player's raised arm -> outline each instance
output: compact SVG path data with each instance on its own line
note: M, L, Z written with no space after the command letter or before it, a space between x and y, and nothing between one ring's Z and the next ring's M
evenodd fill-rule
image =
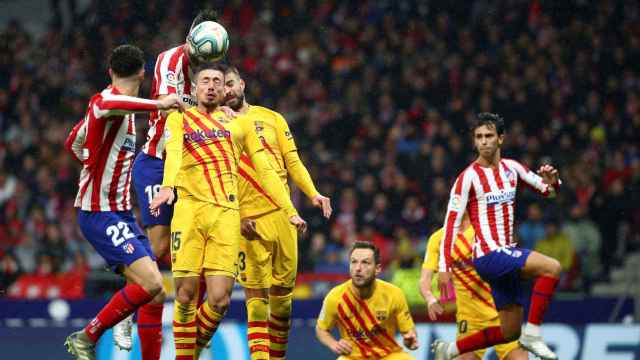
M179 97L175 94L168 95L160 100L152 100L131 96L104 93L101 100L94 103L94 113L96 117L108 117L118 115L124 115L139 112L148 112L158 110L183 109L183 105L180 101Z
M263 147L257 136L253 127L246 121L240 122L245 134L244 141L245 151L250 158L256 170L260 184L274 201L278 207L284 210L292 224L301 232L306 232L306 222L299 216L288 195L287 190L275 171L270 164Z
M537 192L546 197L554 197L558 190L561 183L558 172L553 166L545 164L540 167L537 174L519 162L511 159L502 159L506 164L517 172L519 177L524 181L524 183Z
M324 196L318 192L307 169L301 160L298 153L293 136L285 119L278 114L276 120L276 130L278 142L288 173L297 187L312 201L313 205L322 209L325 218L329 218L332 212L331 203L329 198Z
M183 142L183 126L182 124L183 114L176 112L170 114L167 120L165 131L166 145L166 156L165 160L163 180L161 189L153 199L150 205L150 210L157 215L157 211L162 203L171 204L174 200L174 190L178 173L180 169L182 160Z

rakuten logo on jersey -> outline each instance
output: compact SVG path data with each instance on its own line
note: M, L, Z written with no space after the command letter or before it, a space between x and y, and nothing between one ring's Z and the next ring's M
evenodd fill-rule
M230 138L231 134L229 130L212 129L202 130L199 129L192 132L186 133L184 135L184 140L188 142L202 142L208 140L206 139L211 139Z
M496 192L486 193L485 198L488 205L494 205L506 203L511 202L515 199L516 193L515 189L508 190L503 190Z

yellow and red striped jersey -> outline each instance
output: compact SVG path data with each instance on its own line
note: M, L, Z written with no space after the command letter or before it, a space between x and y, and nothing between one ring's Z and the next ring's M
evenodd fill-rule
M307 170L299 159L295 142L286 120L277 112L261 106L250 105L248 110L239 121L249 121L265 149L271 165L275 169L288 191L288 175L290 175L297 186L310 198L318 194L316 189ZM258 181L258 176L248 155L242 153L238 171L240 176L239 183L240 211L242 217L255 217L269 212L278 208L274 200L270 198L265 190Z
M210 114L204 113L193 107L183 113L175 112L168 115L165 133L167 154L164 167L163 186L176 187L179 197L193 197L199 200L234 209L239 209L238 190L238 166L241 154L245 152L255 166L261 183L275 203L286 211L290 217L297 214L284 187L270 164L261 142L249 122L241 116L234 120L227 118L225 114L219 111Z
M349 341L354 351L349 355L349 359L381 358L395 352L403 351L394 338L397 331L404 333L414 328L414 324L410 314L406 299L401 289L394 285L376 278L372 296L367 299L360 299L354 292L351 280L335 287L328 293L324 300L317 324L319 328L329 331L337 324L339 329L341 338Z
M455 242L452 257L453 264L452 269L452 277L456 294L457 318L466 320L487 321L495 318L498 316L491 292L490 285L483 281L475 270L472 260L472 247L473 239L475 235L473 227L469 226L464 232L459 233ZM440 229L433 233L429 239L423 265L423 268L432 270L437 272L438 268L440 252L440 246L443 236L443 229Z

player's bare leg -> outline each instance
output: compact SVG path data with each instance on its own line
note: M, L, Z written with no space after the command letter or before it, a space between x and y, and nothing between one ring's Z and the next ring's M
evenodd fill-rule
M255 289L245 288L245 294L248 322L248 333L247 337L250 354L252 360L269 359L270 357L269 352L270 348L269 329L268 325L269 315L269 289L265 288Z
M519 347L509 352L505 358L505 360L527 360L529 359L528 352L522 348Z
M231 301L231 294L235 278L230 276L220 275L205 275L207 291L207 300L199 308L197 312L196 324L197 328L197 345L196 360L201 350L210 340L215 333L221 321L224 317Z
M162 277L155 262L146 256L135 261L130 265L124 268L123 274L128 281L127 285L113 296L110 301L88 325L85 329L75 332L68 337L65 342L68 351L79 360L95 360L95 345L102 334L140 307L152 300L155 296L162 292Z
M285 359L289 336L292 307L293 288L272 285L269 291L269 333L272 340L270 346L270 359Z
M558 282L561 270L561 265L557 260L532 250L522 270L524 276L535 278L534 286L532 291L531 304L529 310L528 321L524 328L523 333L519 340L522 347L544 360L553 360L557 359L557 355L550 350L543 340L541 335L540 328L544 315L554 293Z
M478 356L474 355L476 354L472 352L471 353L467 353L459 355L456 359L459 360L481 360Z
M162 318L163 306L165 299L165 293L163 291L144 307L139 310L138 317L138 332L141 342L141 351L143 360L155 360L159 359L162 340ZM157 224L146 227L146 232L151 245L152 252L159 261L163 261L169 253L170 226ZM133 314L132 314L113 327L113 337L115 345L122 350L130 351L133 343L132 335L133 319Z

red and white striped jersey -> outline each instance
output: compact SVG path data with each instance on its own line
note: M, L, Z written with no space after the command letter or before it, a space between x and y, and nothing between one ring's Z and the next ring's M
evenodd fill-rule
M458 176L451 191L444 227L444 234L440 249L440 256L439 267L440 271L447 271L451 268L453 244L459 230L465 210L468 211L475 233L473 248L473 257L477 258L500 248L516 246L513 236L514 209L519 178L527 185L544 196L554 195L556 188L545 183L541 177L517 161L509 159L501 159L498 167L492 168L482 167L475 161Z
M134 112L147 112L157 109L157 101L121 95L116 88L110 87L91 97L85 117L76 124L65 142L65 148L70 151L83 165L80 176L79 189L74 206L87 211L122 211L131 209L130 195L131 167L134 158L136 137L135 133Z
M187 56L184 51L184 46L181 45L160 53L156 61L151 90L151 98L155 99L159 96L173 93L178 94L183 102L194 106L196 105L195 86L192 82L191 70L189 67ZM149 130L142 150L145 154L162 159L164 158L165 143L164 132L166 117L161 116L161 112L155 111L149 115Z

